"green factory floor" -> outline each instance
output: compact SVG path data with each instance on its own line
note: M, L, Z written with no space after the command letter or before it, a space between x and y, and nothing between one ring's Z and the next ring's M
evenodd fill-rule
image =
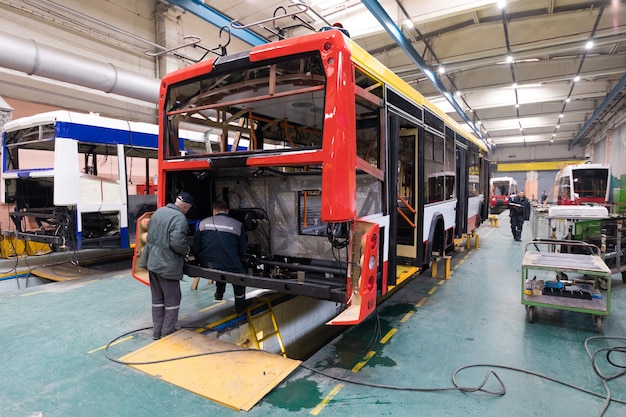
M87 277L72 281L53 283L0 294L0 415L10 417L131 416L135 417L186 416L368 416L601 416L608 391L613 399L604 416L626 416L626 377L611 379L626 366L626 355L613 350L608 359L623 368L609 366L606 351L600 351L593 362L588 358L601 348L626 345L626 288L619 273L612 276L611 310L600 335L594 333L593 320L589 314L538 308L535 323L528 323L521 300L521 266L525 245L533 235L527 222L521 243L512 240L506 211L499 216L499 227L490 227L488 222L479 229L480 247L453 254L451 279L433 278L428 270L380 305L376 315L358 326L352 327L314 353L249 411L236 411L128 366L111 361L104 354L104 345L126 333L150 326L149 289L131 278L126 262L91 267ZM185 279L180 322L211 320L205 312L213 303L213 287L203 284L198 291L190 291L191 279ZM108 351L116 357L153 342L147 330L122 339ZM206 378L220 378L206 368ZM468 392L479 387L486 378L482 391ZM608 380L605 387L598 373ZM226 298L233 296L229 285Z

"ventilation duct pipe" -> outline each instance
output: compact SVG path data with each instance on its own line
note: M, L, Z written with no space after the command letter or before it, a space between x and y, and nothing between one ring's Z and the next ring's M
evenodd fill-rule
M149 78L117 67L112 64L99 62L49 46L43 45L31 39L22 38L0 31L0 67L6 68L55 80L69 83L156 104L158 100L160 81L155 78Z

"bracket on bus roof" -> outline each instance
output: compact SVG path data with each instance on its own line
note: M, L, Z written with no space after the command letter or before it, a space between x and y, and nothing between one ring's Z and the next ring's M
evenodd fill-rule
M153 57L160 56L186 47L195 45L201 42L203 40L198 36L192 35L188 35L183 37L184 40L189 39L193 39L192 41L172 48L167 49L157 52L152 52L149 50L145 50L144 53L145 55Z
M280 6L275 9L271 18L264 19L244 25L238 22L238 20L234 20L230 22L231 27L235 29L247 29L253 26L257 26L262 29L264 29L275 35L281 39L284 39L284 30L299 26L303 26L313 31L316 31L311 25L298 16L298 15L309 11L309 6L303 3L294 3L287 6L288 7L292 7L294 6L299 8L298 10L288 13L285 7ZM276 25L277 20L289 17L300 22L300 24L286 28L281 28ZM273 25L273 30L263 24L271 21ZM278 10L282 10L284 14L277 16Z

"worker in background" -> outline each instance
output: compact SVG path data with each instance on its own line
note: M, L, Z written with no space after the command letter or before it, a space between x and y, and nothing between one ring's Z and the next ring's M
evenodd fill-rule
M243 224L237 220L228 216L228 207L224 201L218 200L213 203L212 208L213 216L204 219L199 223L194 244L194 249L202 266L234 273L243 273L244 269L241 258L247 251L247 240ZM233 285L235 300L235 308L237 313L242 313L246 309L245 286ZM216 300L223 300L226 283L216 281L216 291L214 296Z
M545 204L546 201L548 196L547 195L545 190L543 190L541 195L540 202L541 204Z
M525 192L521 190L515 195L510 198L508 203L511 228L514 240L521 241L521 237L524 221L529 220L530 216L530 201L525 196Z
M344 28L342 24L338 22L336 22L331 25L333 26L326 26L322 27L319 31L338 30L348 37L350 37L348 30Z
M187 235L188 224L186 214L194 204L194 199L192 195L186 192L181 192L177 197L174 203L170 203L156 210L149 221L147 240L139 261L139 266L148 270L152 301L153 339L157 340L175 331L178 318L181 297L180 282L183 277L183 267L184 261L190 250Z

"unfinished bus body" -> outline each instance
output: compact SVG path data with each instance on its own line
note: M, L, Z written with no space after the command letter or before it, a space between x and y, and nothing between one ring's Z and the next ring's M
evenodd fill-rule
M160 94L159 205L168 204L181 190L194 194L197 206L188 213L191 234L194 222L211 215L211 202L222 199L230 206L230 215L243 221L250 249L245 259L246 273L238 274L219 271L188 262L184 268L188 275L339 302L348 307L329 324L358 324L374 311L377 302L429 264L433 253L443 253L460 234L473 230L487 216L488 148L338 30L330 30L258 46L247 52L201 62L164 76ZM179 132L182 128L202 133L203 141L181 140ZM147 273L134 265L134 277L147 283ZM143 245L138 241L135 260Z
M3 128L3 158L0 184L2 203L13 204L14 210L9 214L13 228L5 226L4 232L25 240L49 244L55 248L77 250L96 247L129 248L134 241L135 217L156 207L155 179L157 163L157 125L138 123L87 114L64 111L53 111L22 118L6 123Z
M557 204L562 205L581 205L588 204L607 205L610 203L611 189L611 170L610 165L593 163L587 163L585 164L567 165L557 174L555 182L557 189Z

